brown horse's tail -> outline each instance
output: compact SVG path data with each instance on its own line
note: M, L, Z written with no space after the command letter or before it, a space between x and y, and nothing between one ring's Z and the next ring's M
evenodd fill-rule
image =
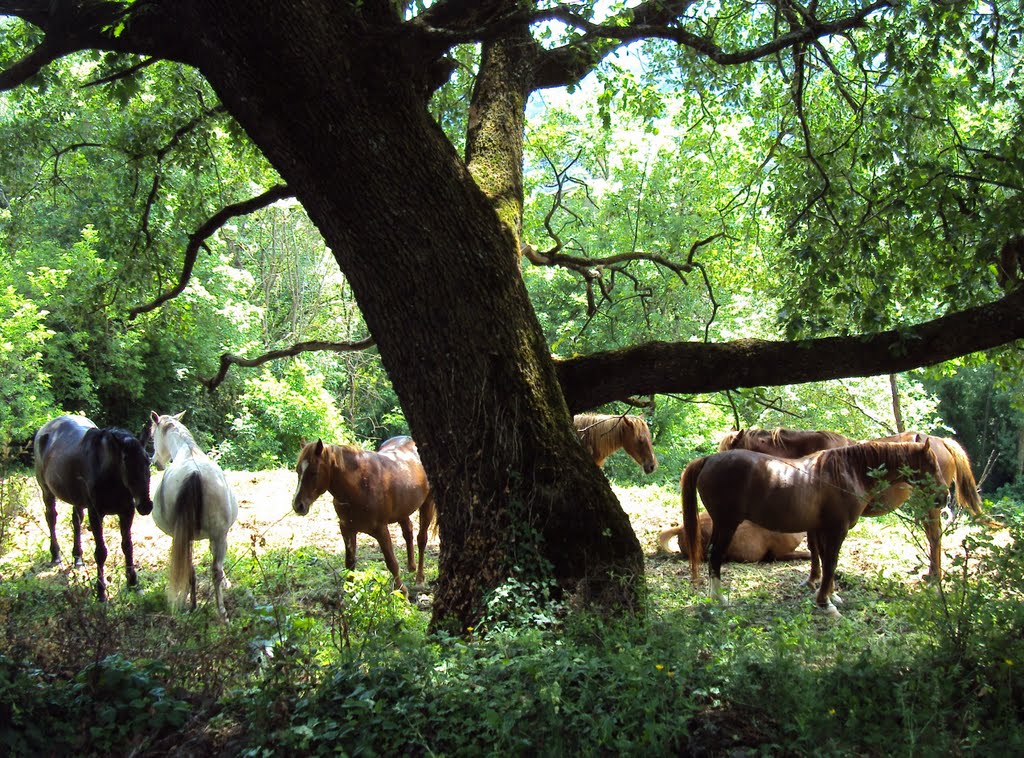
M968 456L960 444L949 438L943 438L942 442L954 460L955 466L955 482L957 499L960 505L967 508L973 515L983 521L987 526L1002 526L998 522L985 515L982 510L983 504Z
M193 567L193 543L200 533L203 502L202 479L198 472L193 472L186 479L178 493L174 507L174 520L167 593L172 607L181 607L183 597L190 587Z
M696 491L697 479L705 464L707 456L690 462L684 470L680 482L682 497L683 532L689 557L692 581L698 582L700 565L703 560L703 546L699 536L699 530L697 508L697 495Z

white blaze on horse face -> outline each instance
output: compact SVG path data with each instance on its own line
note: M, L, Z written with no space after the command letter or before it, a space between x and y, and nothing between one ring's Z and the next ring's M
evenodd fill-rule
M304 459L298 463L297 472L298 479L297 488L293 497L293 510L301 515L306 515L311 504L303 502L301 497L302 493L302 485L304 477L309 467L309 461Z

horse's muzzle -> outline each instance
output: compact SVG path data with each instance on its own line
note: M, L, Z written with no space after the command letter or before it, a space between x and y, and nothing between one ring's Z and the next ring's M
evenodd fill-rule
M293 510L298 514L304 516L309 512L310 506L312 504L303 502L297 497L293 499Z
M153 511L154 505L151 498L148 497L143 500L139 500L136 504L136 509L139 514L143 516L149 515Z

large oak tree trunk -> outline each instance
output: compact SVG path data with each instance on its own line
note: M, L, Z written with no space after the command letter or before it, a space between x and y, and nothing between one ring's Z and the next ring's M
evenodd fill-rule
M513 565L536 570L536 541L560 584L601 602L632 606L637 599L643 561L639 545L607 482L578 444L547 347L518 270L518 244L426 110L421 51L404 51L342 23L311 1L289 15L296 28L284 28L259 8L276 4L253 1L241 14L231 2L210 17L210 3L195 3L195 24L204 31L201 67L229 109L277 168L319 227L352 286L437 490L441 535L440 579L435 598L435 621L450 618L464 628L477 620L484 593L510 575ZM295 36L304 39L303 50L295 50Z

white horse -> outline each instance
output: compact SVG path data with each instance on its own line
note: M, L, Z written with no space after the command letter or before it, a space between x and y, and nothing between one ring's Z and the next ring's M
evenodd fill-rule
M186 591L191 591L191 609L196 609L196 577L193 561L193 541L209 539L213 560L212 571L216 604L221 620L227 619L221 586L231 586L223 573L227 546L227 532L237 517L238 504L221 468L198 447L189 431L180 421L185 412L174 415L159 415L154 410L151 414L154 446L154 463L159 470L167 469L154 494L153 520L161 530L172 537L170 567L167 593L172 606L177 608L182 605Z

